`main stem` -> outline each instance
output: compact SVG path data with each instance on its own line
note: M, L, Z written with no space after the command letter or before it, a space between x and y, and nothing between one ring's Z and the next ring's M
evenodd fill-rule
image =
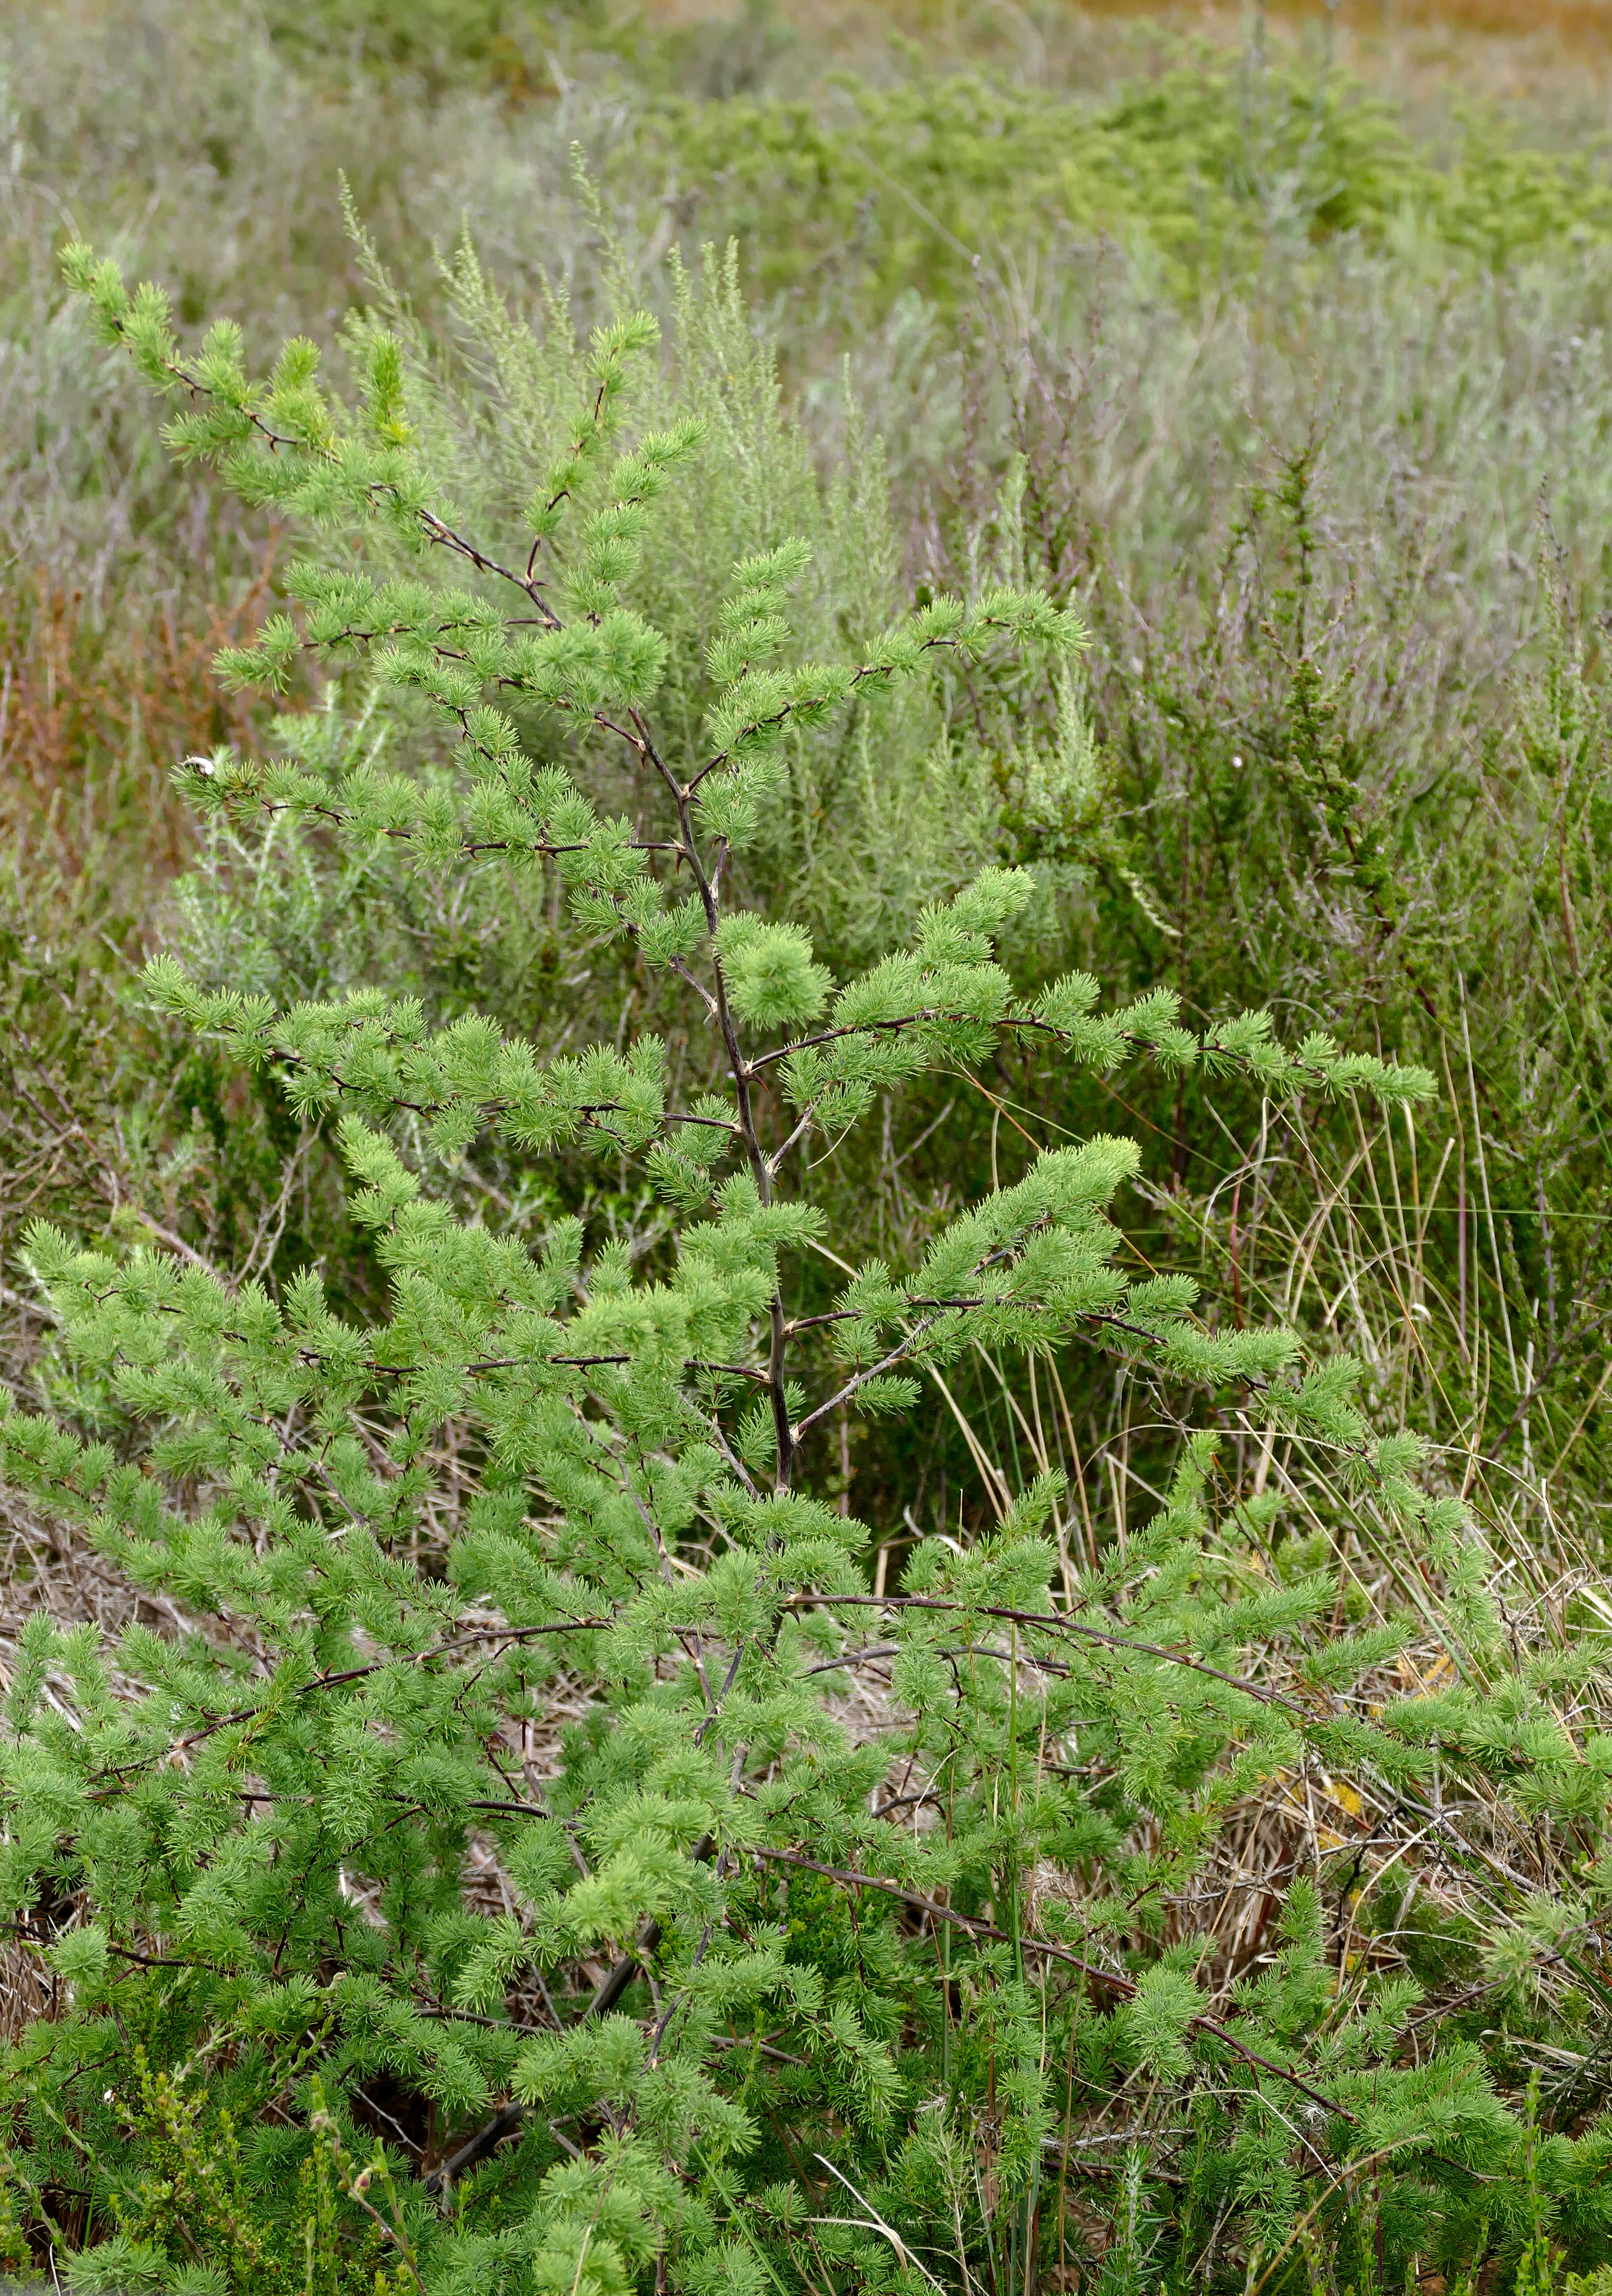
M761 1203L773 1201L773 1174L758 1136L751 1091L754 1070L745 1056L726 993L725 975L715 944L720 912L716 888L700 856L691 820L692 787L681 783L658 753L641 712L635 707L629 713L642 751L670 791L677 808L681 852L691 868L704 910L715 988L715 1011L734 1082L739 1129ZM791 1485L797 1444L789 1413L784 1374L788 1332L781 1291L775 1290L769 1306L770 1338L767 1381L774 1424L777 1463L776 1488L782 1492Z

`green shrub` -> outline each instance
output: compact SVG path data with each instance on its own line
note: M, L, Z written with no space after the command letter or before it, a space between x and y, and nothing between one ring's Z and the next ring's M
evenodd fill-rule
M1103 102L968 75L917 70L886 89L844 78L835 102L755 96L716 103L672 99L651 108L623 162L642 168L648 149L677 184L703 196L702 219L741 236L765 292L817 307L826 274L841 291L847 275L875 312L914 289L946 309L972 292L970 258L1019 278L1035 271L1036 252L1108 237L1142 250L1173 291L1195 298L1212 282L1262 267L1275 240L1289 250L1343 232L1375 242L1408 227L1495 266L1557 240L1583 245L1612 234L1612 187L1587 158L1532 150L1499 115L1464 120L1444 156L1409 139L1389 107L1344 82L1204 56Z
M375 315L355 325L350 412L297 342L257 381L227 326L184 353L160 294L71 250L72 281L172 408L171 443L308 534L283 613L221 664L232 680L276 686L310 651L371 688L370 718L287 721L277 758L192 759L181 783L250 868L266 816L333 842L364 901L404 882L375 853L409 854L424 904L481 880L465 914L580 935L641 991L597 1041L593 982L550 972L532 1034L510 1022L528 985L495 947L484 974L500 1004L434 1018L402 980L286 981L279 904L328 881L263 870L252 977L209 985L160 957L151 995L340 1144L370 1268L340 1307L315 1265L269 1284L117 1237L91 1250L42 1226L29 1248L58 1321L60 1416L10 1414L4 1473L167 1610L169 1631L28 1628L7 1690L0 1872L19 1949L46 1960L62 2009L10 2051L11 2177L34 2228L77 2226L80 2284L495 2289L1015 2287L1072 2269L1109 2286L1301 2284L1319 2241L1357 2289L1498 2260L1536 2279L1612 2250L1603 2125L1542 2135L1530 2065L1569 2060L1591 2100L1609 1776L1591 1612L1570 1603L1539 1637L1490 1598L1491 1556L1441 1471L1361 1410L1346 1357L1312 1360L1277 1321L1228 1322L1182 1276L1123 1267L1111 1213L1139 1153L1101 1133L1050 1151L825 1292L816 1271L863 1245L813 1160L856 1129L912 1125L927 1078L968 1086L999 1045L1036 1070L1243 1076L1276 1111L1425 1100L1428 1075L1243 1014L1190 1032L1168 988L1106 1011L1088 974L1049 975L1014 924L1057 893L1057 851L961 865L951 888L858 901L827 963L790 797L846 744L1053 694L1072 787L1092 771L1071 668L1083 630L1043 590L999 581L880 620L880 570L835 550L879 529L795 466L765 384L691 355L722 338L724 292L683 301L682 387L655 373L655 329L626 305L585 344L508 324L467 256L458 284L490 350L486 398L465 404ZM832 1439L939 1396L972 1356L1019 1366L1027 1470L1064 1362L1112 1365L1167 1429L1168 1486L1100 1538L1052 1466L994 1482L994 1529L970 1538L851 1514ZM652 1191L655 1221L618 1225L588 1166ZM487 1148L548 1184L525 1201L478 1174ZM407 944L405 902L345 944ZM1249 1879L1250 1813L1286 1846ZM1034 830L1046 773L1016 800Z

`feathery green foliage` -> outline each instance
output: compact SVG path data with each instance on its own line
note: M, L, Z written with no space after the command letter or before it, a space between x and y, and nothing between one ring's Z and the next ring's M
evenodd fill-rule
M1020 926L1048 898L1048 857L960 868L953 890L822 935L789 898L795 805L816 745L1036 676L1058 701L1060 771L1089 779L1075 614L1038 587L990 580L871 628L811 556L845 534L798 469L783 502L747 502L743 429L709 369L693 403L667 405L652 325L626 304L579 345L556 308L540 341L504 322L468 255L456 276L503 358L498 425L433 390L421 346L378 309L350 330L350 406L298 341L259 379L228 326L184 350L160 294L74 247L68 275L171 411L169 443L304 535L283 612L220 667L253 688L333 676L327 707L280 720L274 758L190 759L182 786L220 835L324 839L356 873L387 855L429 888L479 886L619 965L681 1029L567 1041L592 1008L555 966L507 1007L438 1015L382 980L289 998L153 963L151 1000L339 1146L368 1279L338 1297L315 1264L279 1283L116 1237L96 1250L39 1226L28 1249L57 1322L56 1414L0 1423L4 1473L151 1599L116 1644L36 1620L7 1692L0 1860L7 1918L50 1967L69 2013L29 2027L10 2054L20 2214L78 2196L78 2284L266 2289L1016 2288L1083 2256L1078 2180L1118 2099L1165 2099L1117 2161L1105 2285L1297 2284L1320 2236L1358 2289L1495 2258L1541 2276L1612 2252L1601 2125L1542 2140L1514 2076L1518 2038L1561 2037L1597 1998L1610 1741L1585 1722L1601 1644L1579 1611L1537 1656L1507 1632L1467 1510L1412 1439L1377 1431L1345 1357L1305 1359L1295 1332L1201 1315L1189 1278L1122 1264L1117 1214L1139 1152L1098 1133L938 1218L904 1258L866 1253L813 1160L1007 1046L1027 1070L1237 1078L1295 1122L1335 1101L1413 1110L1429 1076L1247 1013L1192 1030L1167 988L1109 1005L1087 972L1046 971ZM1095 1353L1155 1399L1174 1456L1151 1518L1081 1542L1056 1472L1022 1475L983 1539L906 1536L850 1513L832 1458L862 1419L902 1419L978 1353L1041 1376ZM1289 1875L1261 1956L1215 2008L1214 1905L1240 1814L1256 1793L1322 1798L1366 1836ZM1480 1893L1428 1910L1412 1970L1371 1945L1411 1925L1392 1857L1361 1883L1371 1808L1394 1840L1434 1832ZM1414 1611L1376 1617L1328 1541L1363 1520L1407 1558ZM1575 1893L1517 1902L1496 1843L1535 1825L1572 1840ZM1277 1448L1320 1537L1268 1546ZM660 1210L621 1233L600 1192L631 1170ZM487 1154L547 1187L498 1202L476 1178ZM1329 1897L1348 1908L1336 1964L1323 1954ZM721 329L721 282L679 324Z

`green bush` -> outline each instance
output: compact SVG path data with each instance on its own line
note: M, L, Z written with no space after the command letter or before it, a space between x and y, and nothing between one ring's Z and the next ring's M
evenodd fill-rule
M702 217L755 249L758 283L770 294L819 302L823 275L851 276L874 311L916 290L946 308L971 293L970 258L1013 276L1034 267L1036 250L1107 237L1145 249L1172 291L1196 297L1215 280L1261 268L1272 249L1351 232L1374 242L1408 227L1495 266L1554 241L1583 245L1612 234L1612 187L1585 158L1528 149L1500 117L1467 119L1443 159L1407 137L1390 108L1346 82L1202 57L1098 103L1063 92L918 69L887 89L843 79L835 102L756 96L716 103L671 99L650 110L629 152L635 169L652 153L675 186L703 197Z
M825 1151L919 1121L937 1081L971 1090L1002 1046L1019 1073L1239 1078L1294 1128L1424 1103L1432 1079L1311 1029L1286 1047L1256 1011L1189 1030L1168 988L1103 1010L1094 978L1044 963L1068 853L1102 850L1075 614L1036 586L994 579L888 614L876 467L824 498L779 415L765 359L724 363L732 289L683 287L675 364L626 301L581 345L557 306L536 335L513 324L467 254L455 275L484 382L464 396L386 296L349 331L350 408L295 340L260 381L226 325L183 351L161 296L72 249L72 282L172 409L170 443L305 532L284 611L221 667L273 689L311 654L347 683L258 760L220 749L180 776L220 840L187 935L212 980L160 956L146 975L155 1002L340 1146L361 1254L268 1283L119 1236L91 1250L42 1226L29 1248L56 1319L55 1413L4 1420L4 1473L168 1611L169 1632L29 1627L7 1690L2 1866L12 1933L60 1992L10 2052L8 2185L31 2227L74 2226L80 2286L513 2289L1016 2287L1072 2270L1107 2287L1306 2284L1320 2245L1357 2290L1499 2263L1531 2287L1612 2251L1594 2061L1608 1778L1593 1609L1573 1594L1534 1628L1491 1595L1492 1556L1443 1467L1362 1406L1351 1361L1123 1259L1116 1201L1141 1160L1130 1141L1094 1132L872 1252ZM858 1521L843 1463L859 1422L909 1419L977 1358L1003 1367L1027 1456L1015 1477L978 1455L997 1520L983 1536L925 1535L898 1483ZM932 811L917 878L866 871L884 746L944 778L953 722L1036 724L1051 746L1002 759L1019 861L953 846ZM1111 1366L1158 1422L1168 1481L1100 1535L1037 1435L1067 1366ZM413 981L391 960L464 921L479 975ZM1570 2065L1558 2121L1542 2128L1539 2065ZM1294 767L1325 811L1330 750ZM1284 1845L1249 1878L1250 1825ZM841 831L851 899L827 898ZM346 891L329 953L305 945ZM601 981L634 992L601 1029Z

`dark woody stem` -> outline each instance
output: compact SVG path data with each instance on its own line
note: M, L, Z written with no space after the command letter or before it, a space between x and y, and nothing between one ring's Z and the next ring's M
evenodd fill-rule
M727 995L724 972L715 944L720 907L716 888L703 863L691 818L692 786L683 784L658 753L641 712L635 707L628 712L641 756L654 768L672 795L678 812L681 851L693 876L705 914L715 988L712 1004L734 1081L739 1129L761 1203L773 1201L773 1171L758 1136L751 1094L754 1068L744 1054ZM766 1376L773 1419L777 1459L776 1488L781 1492L790 1487L798 1440L790 1421L784 1373L789 1331L780 1292L775 1291L769 1305L770 1341Z

